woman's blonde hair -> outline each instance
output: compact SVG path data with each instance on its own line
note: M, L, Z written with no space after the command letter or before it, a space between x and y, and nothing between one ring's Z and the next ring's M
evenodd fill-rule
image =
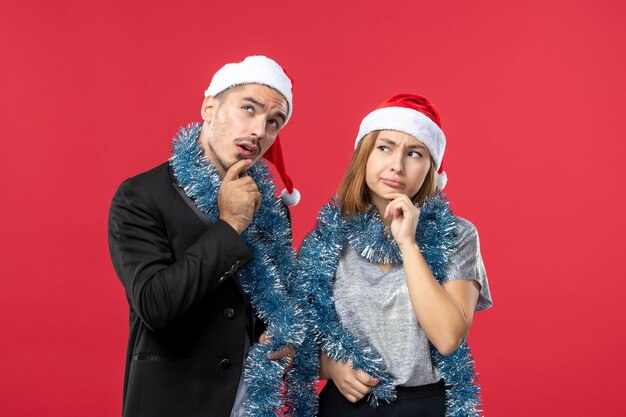
M339 187L337 194L337 199L340 204L342 216L346 217L354 215L358 213L367 211L368 207L371 203L369 192L366 182L366 168L368 159L374 148L379 131L374 131L367 134L360 142L355 151L349 164L345 175ZM436 190L434 162L431 156L431 161L430 168L420 189L414 196L410 196L413 203L422 204L427 198L433 196Z

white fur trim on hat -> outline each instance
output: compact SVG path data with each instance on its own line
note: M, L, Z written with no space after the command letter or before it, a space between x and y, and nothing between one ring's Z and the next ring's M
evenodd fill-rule
M292 193L288 193L287 189L283 189L280 194L280 196L283 202L288 206L294 206L298 204L301 198L300 191L295 188L294 188Z
M287 102L288 106L288 112L285 123L286 124L290 117L293 111L292 82L281 67L273 60L264 56L250 56L245 58L242 62L226 64L215 73L208 88L204 93L205 97L210 96L214 96L234 86L249 84L260 84L273 88L283 95Z
M446 138L441 128L427 116L420 112L412 109L401 107L385 107L374 110L365 117L361 123L358 135L355 142L355 149L366 134L374 131L383 130L393 130L402 132L410 135L420 141L428 148L435 163L437 171L441 164L445 149L446 143Z

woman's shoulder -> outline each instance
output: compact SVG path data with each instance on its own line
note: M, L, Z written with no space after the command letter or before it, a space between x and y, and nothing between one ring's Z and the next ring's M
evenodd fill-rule
M466 219L462 217L458 216L454 216L454 225L458 234L463 235L477 234L478 232L475 227L473 223Z
M476 227L473 223L466 219L455 215L454 220L455 230L458 242L461 242L477 238L478 234Z

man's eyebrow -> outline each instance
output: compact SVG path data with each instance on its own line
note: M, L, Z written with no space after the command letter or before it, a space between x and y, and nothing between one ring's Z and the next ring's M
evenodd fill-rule
M252 97L244 97L243 100L245 100L249 101L258 106L262 108L263 109L265 109L266 106L265 105L254 98Z
M245 97L242 99L250 102L258 106L262 109L264 110L266 107L266 105L260 102L254 98L252 97ZM282 120L282 124L284 124L286 120L286 115L285 113L281 111L277 111L276 113L276 117L280 117Z

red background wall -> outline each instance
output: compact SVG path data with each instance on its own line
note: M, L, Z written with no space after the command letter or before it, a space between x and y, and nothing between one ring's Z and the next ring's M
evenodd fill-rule
M3 2L0 16L0 115L2 132L0 306L0 414L4 416L119 416L128 318L125 297L107 256L106 219L110 200L120 181L168 159L171 138L179 126L198 120L202 94L213 72L225 63L259 52L276 58L295 78L295 114L282 136L288 167L304 199L293 211L295 244L312 226L318 209L333 192L350 157L360 118L393 92L410 91L425 94L439 105L448 142L445 164L450 180L447 190L455 211L477 224L496 307L476 316L471 338L483 386L486 416L625 416L624 389L623 330L623 248L625 200L624 127L626 7L622 1L380 1L341 2L247 1L31 1Z

